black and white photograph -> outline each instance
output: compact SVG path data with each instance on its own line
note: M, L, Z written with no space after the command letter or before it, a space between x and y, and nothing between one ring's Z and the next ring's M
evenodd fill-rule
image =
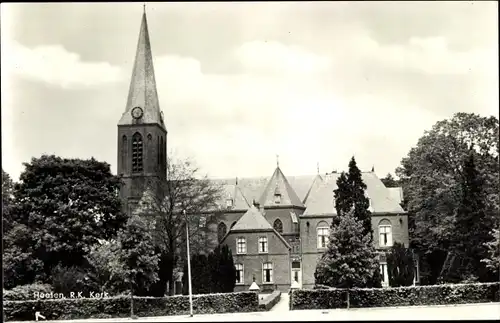
M211 1L205 2L107 2L1 3L1 90L3 322L163 322L417 320L500 320L499 57L498 1Z

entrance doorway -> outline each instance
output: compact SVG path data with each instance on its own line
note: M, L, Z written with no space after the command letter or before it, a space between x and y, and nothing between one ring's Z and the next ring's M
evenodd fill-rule
M302 288L302 278L301 263L298 261L294 261L292 262L291 277L291 282L296 281L300 287L298 288Z

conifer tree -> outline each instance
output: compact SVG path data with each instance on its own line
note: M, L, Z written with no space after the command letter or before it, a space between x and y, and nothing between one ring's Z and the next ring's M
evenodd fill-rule
M375 251L368 234L363 234L363 227L360 221L354 219L354 212L352 211L340 217L338 225L332 225L329 237L329 241L327 249L318 263L315 272L315 283L338 288L368 287L367 286L373 278L375 270L379 266Z
M405 248L403 244L396 242L391 249L387 254L387 259L388 273L389 283L391 287L410 286L413 284L415 271L414 268L414 259L413 254L410 249Z
M369 201L365 194L366 186L361 177L361 172L357 166L355 159L352 157L349 163L349 173L342 172L340 176L337 180L337 188L334 192L335 202L335 206L337 215L332 218L332 228L339 223L341 217L349 212L353 211L353 216L362 223L363 228L362 235L368 235L371 243L373 239L373 233L371 219L371 212L368 210L369 206ZM381 275L380 268L377 267L371 280L367 283L367 287L372 288L381 288Z
M363 182L360 169L358 168L354 157L352 157L349 163L348 181L350 185L351 191L351 198L353 202L354 206L354 214L355 218L362 222L363 228L363 234L369 234L371 241L373 238L373 231L371 221L371 213L369 210L369 201L365 194L367 187L365 183Z
M489 216L486 208L484 186L484 181L477 169L475 163L474 151L471 150L463 163L462 179L460 184L461 190L461 194L460 203L456 213L454 235L454 239L449 258L455 258L455 262L459 264L450 268L443 277L444 281L451 282L463 281L473 279L488 280L488 270L482 261L488 254L486 243L490 241L492 237L490 234L491 229L494 225L493 219Z
M346 172L342 172L337 180L337 189L334 190L335 205L336 213L337 213L332 220L333 225L337 225L339 221L339 217L351 211L353 204L350 184L348 180Z
M212 252L211 262L212 274L213 288L213 292L226 293L233 292L236 282L236 271L231 251L227 245L219 246Z

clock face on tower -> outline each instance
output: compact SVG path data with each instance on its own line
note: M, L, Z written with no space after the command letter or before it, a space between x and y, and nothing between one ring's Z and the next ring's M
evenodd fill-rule
M132 117L136 119L138 119L142 117L143 115L143 110L139 107L134 107L131 111Z

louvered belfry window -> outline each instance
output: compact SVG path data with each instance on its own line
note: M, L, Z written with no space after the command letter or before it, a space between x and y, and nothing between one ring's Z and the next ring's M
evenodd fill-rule
M143 170L143 142L141 134L137 133L136 132L133 136L132 141L132 172L136 172L135 173L144 171Z

